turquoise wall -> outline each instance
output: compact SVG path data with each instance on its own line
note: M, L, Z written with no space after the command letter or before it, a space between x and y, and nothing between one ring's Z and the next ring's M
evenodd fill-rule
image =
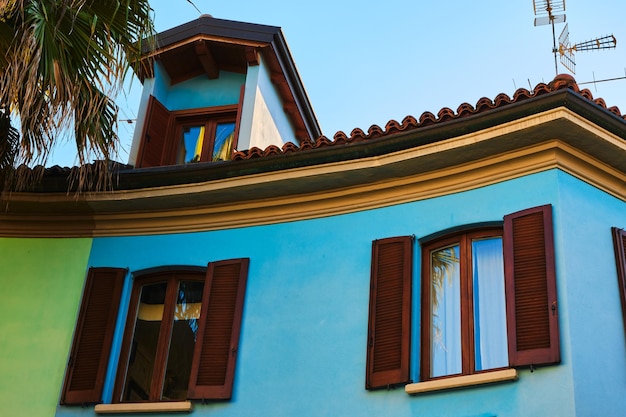
M0 416L53 416L57 406L86 271L87 260L89 256L91 239L30 239L0 238L0 341Z
M196 77L174 85L169 87L167 95L163 102L168 109L172 111L226 105L235 105L239 102L241 86L245 83L245 75L223 71L220 71L219 78L214 80L208 79L205 75Z
M311 220L222 231L138 237L95 238L88 266L128 267L131 271L168 264L206 265L210 261L249 256L251 260L233 398L230 402L195 404L194 414L229 416L450 416L618 416L626 407L626 399L621 388L626 377L624 334L610 234L610 226L626 226L626 204L560 171L554 170L466 192L375 210ZM367 392L364 385L371 248L372 240L392 236L414 234L419 238L454 226L478 222L500 220L506 214L542 204L553 204L560 315L562 364L521 371L517 382L425 394L411 398L401 389ZM412 379L418 376L419 247L415 247L415 268ZM58 407L57 416L92 415L92 408ZM120 337L118 333L114 351L119 349ZM603 357L596 358L600 343ZM109 374L108 394L114 374Z
M567 281L567 285L559 295L561 299L567 299L570 328L569 342L572 355L576 408L579 416L612 416L621 404L621 415L626 415L626 400L624 394L626 383L626 341L619 297L616 264L610 227L626 228L626 205L599 190L566 175L561 175L559 194L560 205L559 210L560 252L569 255L556 265Z
M143 99L147 99L151 95L157 98L170 111L227 105L238 104L240 96L241 86L245 84L246 75L224 71L220 71L219 78L213 80L203 75L171 85L169 77L159 62L155 62L154 69L154 78L144 80Z

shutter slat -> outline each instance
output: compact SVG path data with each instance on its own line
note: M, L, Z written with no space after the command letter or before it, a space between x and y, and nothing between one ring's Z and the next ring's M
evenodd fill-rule
M507 325L509 336L509 361L511 366L534 365L560 362L560 356L556 288L556 277L554 258L551 206L547 205L526 210L506 216L504 220L504 253L507 308Z
M66 405L73 404L96 403L101 401L101 396L120 300L126 270L117 268L91 268L88 274L76 328L61 402Z
M166 150L169 131L170 113L155 97L150 96L141 144L137 166L140 167L151 167L171 164L174 161L163 161L164 155L167 154Z
M192 367L189 390L189 398L194 399L226 399L231 398L237 352L249 259L237 259L209 264L203 299L203 303Z
M412 263L412 237L406 236L373 241L368 340L366 382L366 389L374 389L409 382L410 316L410 311Z
M622 305L622 310L625 332L626 330L626 230L620 229L614 227L612 230L614 245L618 283L618 292L619 292Z

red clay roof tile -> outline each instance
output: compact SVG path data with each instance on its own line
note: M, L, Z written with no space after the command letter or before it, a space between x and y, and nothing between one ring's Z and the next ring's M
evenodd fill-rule
M474 107L468 103L462 103L457 109L456 114L452 109L445 107L439 110L436 117L433 113L427 111L421 114L418 120L412 116L406 116L401 123L395 120L391 120L386 124L384 129L377 125L371 125L367 132L360 128L353 129L348 137L343 131L337 132L331 140L324 136L319 137L315 142L309 141L303 141L300 147L284 145L282 153L301 152L311 149L332 146L339 146L357 142L371 140L411 130L418 129L437 124L445 123L456 119L463 118L489 111L563 89L569 89L606 110L625 120L626 116L620 113L619 108L615 106L608 108L604 100L600 98L594 99L592 93L587 89L580 89L572 76L565 74L556 75L554 80L547 84L539 83L532 91L522 88L515 91L512 97L500 92L493 100L486 97L479 99ZM274 150L270 152L259 152L256 148L251 150L237 152L235 159L250 159L277 154Z

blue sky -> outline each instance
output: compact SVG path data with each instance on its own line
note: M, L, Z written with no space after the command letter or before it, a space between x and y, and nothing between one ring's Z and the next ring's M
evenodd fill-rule
M388 0L381 2L346 0L300 2L280 0L192 0L201 12L219 18L278 26L282 29L324 134L330 138L339 130L348 134L356 127L366 130L374 123L383 127L391 118L400 121L407 115L418 117L425 111L436 113L443 107L457 108L463 101L474 105L482 97L494 98L502 92L512 95L516 89L551 81L555 75L551 26L533 26L533 0L504 0L460 1ZM611 34L617 38L617 49L576 53L576 79L579 83L626 76L626 2L622 0L566 0L566 15L572 44ZM200 13L186 0L152 0L157 31L162 31L197 18ZM621 80L580 86L590 89L594 97L603 97L609 106L616 105L626 114L626 80ZM135 119L142 84L135 80L129 92L119 94L120 119ZM127 162L134 125L120 122L119 134L122 140L119 161ZM71 146L60 146L48 163L69 166L75 163ZM564 26L559 23L556 27L557 38ZM570 72L559 63L559 73Z

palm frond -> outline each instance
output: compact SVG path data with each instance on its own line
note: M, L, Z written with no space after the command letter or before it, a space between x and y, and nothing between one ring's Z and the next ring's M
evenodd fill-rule
M8 106L19 121L22 136L14 163L30 165L45 164L54 142L74 136L79 165L85 165L94 160L108 161L116 155L116 146L119 141L116 133L117 111L113 98L122 88L124 78L133 63L139 61L142 39L153 36L152 11L147 0L13 0L0 4L0 105ZM80 179L79 190L89 185ZM103 170L110 164L104 163Z

